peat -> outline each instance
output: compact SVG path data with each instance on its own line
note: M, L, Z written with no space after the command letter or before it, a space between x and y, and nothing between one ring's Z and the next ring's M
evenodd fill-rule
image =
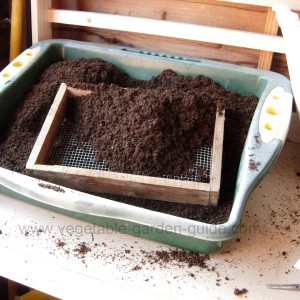
M157 82L157 86L147 86L147 82L135 82L136 87L122 87L115 85L99 84L93 88L93 93L85 96L69 99L67 117L74 125L77 138L80 142L89 141L92 145L101 155L96 158L100 160L105 160L110 171L142 175L162 177L164 175L182 175L188 178L191 174L190 170L196 162L196 150L203 146L212 147L216 111L222 111L224 101L223 97L214 91L216 87L209 85L208 87L203 85L203 77L199 76L194 80L198 80L198 86L190 90L189 89L162 86ZM166 70L159 76L162 78L167 77L162 82L167 82L175 78L179 79L175 73L170 70Z
M112 101L117 109L117 99L135 99L144 104L132 114L134 122L139 122L140 111L147 116L153 112L153 119L148 122L148 127L144 128L146 135L151 133L157 127L170 129L164 135L148 140L141 143L140 150L151 145L152 148L144 158L145 162L142 167L135 164L137 160L132 152L134 140L129 139L125 159L111 159L111 168L115 170L125 170L126 165L124 161L128 162L132 172L143 174L147 168L153 170L152 175L160 174L162 170L167 168L167 172L181 172L180 166L190 163L195 150L199 145L211 143L211 130L216 110L225 108L226 114L223 153L222 178L219 202L218 207L204 207L185 204L178 204L160 201L140 199L110 195L115 200L142 207L208 223L221 223L226 221L230 212L240 158L249 126L257 104L257 98L253 96L242 96L235 92L224 89L207 77L200 75L194 78L175 74L172 70L166 70L161 74L147 81L141 81L131 78L116 67L99 59L81 59L58 62L52 65L45 71L31 88L16 109L6 129L0 137L0 166L19 172L26 173L25 166L36 138L44 121L59 86L63 82L72 87L84 89L91 89L96 94L106 92L106 105ZM73 111L69 116L76 119L76 124L81 124L78 128L78 136L81 140L87 137L94 146L101 147L96 136L92 134L99 124L109 126L101 122L91 106L95 100L91 97L82 102L87 108L74 104ZM203 131L199 138L195 134L195 128L199 127L199 120L204 117L208 118L204 122ZM126 123L128 130L118 141L120 145L127 141L130 124ZM107 143L116 141L112 137L119 132L112 131L111 135L105 138ZM167 111L168 118L164 119L159 115L158 111ZM192 128L191 135L186 137L186 127ZM167 160L161 158L169 152L172 157ZM156 167L151 163L151 159L157 159ZM183 139L182 144L178 144L178 135ZM188 114L184 114L183 106L189 110ZM203 104L200 111L194 108ZM176 147L179 153L174 160ZM123 147L116 155L124 153ZM124 126L124 120L117 121ZM85 110L85 118L80 112ZM176 115L176 123L171 117ZM113 161L121 162L115 166ZM128 106L133 112L135 107ZM144 155L142 150L138 155ZM107 155L113 152L108 150ZM111 117L116 116L115 112ZM179 163L180 158L183 162Z

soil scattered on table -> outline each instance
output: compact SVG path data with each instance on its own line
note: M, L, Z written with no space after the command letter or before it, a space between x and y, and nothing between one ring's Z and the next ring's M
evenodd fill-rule
M238 295L238 296L248 293L248 290L245 288L240 289L236 288L234 290L234 295Z
M66 244L66 243L60 240L58 242L57 240L56 246L59 248L61 248L65 246Z
M206 254L195 253L187 250L179 249L170 247L169 249L152 251L140 250L139 254L136 258L136 264L129 271L139 271L146 265L151 265L161 267L163 268L169 265L176 265L180 267L183 266L190 268L195 267L201 269L205 269L208 271L215 271L214 267L210 268L207 263L210 259L210 256ZM130 250L126 248L125 250L114 251L114 253L106 253L105 249L100 250L107 245L104 243L91 245L85 242L78 242L72 252L78 259L81 259L85 263L86 256L89 255L93 259L104 259L108 258L114 261L126 260L127 259L132 260L132 254ZM64 252L75 246L70 246L65 242L58 239L55 243L57 249L60 250L63 248ZM70 255L70 250L66 252Z
M183 263L185 264L190 268L194 266L200 267L201 269L206 268L208 267L206 263L209 259L209 255L201 254L179 249L171 249L167 251L165 250L160 250L153 252L149 252L141 250L141 253L146 257L148 262L150 262L150 264L158 263L160 265L165 265L171 262L175 262L179 264Z
M84 242L82 242L77 245L75 249L73 249L73 252L75 252L77 257L83 259L84 259L87 253L91 252L91 248Z
M167 70L147 81L133 79L116 67L99 59L81 59L58 62L52 65L44 71L16 108L6 129L0 137L0 166L19 172L26 173L25 166L33 146L58 89L59 85L63 82L72 87L91 90L97 92L105 92L103 105L107 106L110 101L117 110L117 101L109 98L109 94L121 98L140 100L143 105L134 107L127 105L133 117L132 121L139 122L139 114L145 117L144 107L148 109L148 114L153 112L153 119L149 120L136 131L145 130L147 134L159 127L163 134L154 140L145 140L136 148L140 150L136 154L129 151L126 155L126 160L130 160L130 168L136 169L135 154L140 160L153 158L169 170L177 170L180 159L187 165L195 152L194 143L211 143L209 136L196 137L194 131L190 136L186 136L187 129L199 127L199 118L205 117L203 124L211 134L211 125L214 120L216 109L225 108L226 116L224 134L222 176L219 202L217 207L204 207L186 204L178 204L161 201L149 200L118 196L111 196L114 200L186 218L214 224L225 222L230 213L239 163L248 129L257 104L257 98L253 96L243 96L233 91L225 90L212 80L204 76L200 75L194 78L175 74L172 70ZM110 126L94 115L93 95L90 100L84 97L85 103L87 111L80 123L85 125L81 138L87 135L96 146L98 142L92 134L95 127L96 122L100 126ZM118 133L113 131L106 138L107 143L113 137L112 147L117 149L116 155L120 155L124 148L119 149L120 145L113 145L119 141L128 141L128 149L132 149L134 141L127 137L130 127L130 120L127 120L126 129L116 141L114 135ZM180 154L165 161L161 158L166 152L175 153L177 146ZM179 134L184 140L183 145L174 144L174 137ZM155 174L161 171L150 162L146 162L144 166L154 170ZM120 116L115 114L110 116L116 122L125 122ZM180 101L182 95L187 95L186 99L178 109ZM200 102L205 106L197 113L196 108ZM165 112L168 117L163 119L158 112ZM121 168L125 167L125 160L120 160ZM150 147L148 154L142 150L146 147ZM82 108L74 107L75 111L81 111ZM187 108L189 113L184 112L182 107ZM164 141L162 146L155 144ZM116 91L112 92L112 87L116 87ZM172 120L173 113L177 117ZM178 134L178 125L181 130ZM108 148L107 155L111 152ZM145 98L145 93L149 98Z
M130 270L132 271L138 271L142 269L142 267L138 265L137 265Z

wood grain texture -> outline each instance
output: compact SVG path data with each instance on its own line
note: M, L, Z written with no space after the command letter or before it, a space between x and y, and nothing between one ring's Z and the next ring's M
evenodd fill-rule
M47 11L51 6L51 0L31 0L31 15L32 25L31 24L32 31L32 42L33 44L39 41L52 38L52 34L51 25L47 20Z
M259 6L247 6L247 5L216 1L203 1L199 0L189 1L177 1L173 0L155 1L147 1L143 0L139 1L128 0L122 1L96 1L92 0L84 1L64 1L58 1L54 0L52 3L52 8L81 10L124 15L157 19L220 27L231 29L238 29L253 32L263 33L265 28L265 22L267 15L267 8ZM53 38L67 38L95 42L117 44L155 51L167 52L176 54L210 59L242 65L257 68L260 51L221 45L221 44L206 43L187 40L180 40L155 36L150 37L146 35L134 33L119 32L112 30L108 30L89 28L80 28L75 26L59 25L54 25L53 30Z
M270 9L269 7L268 12L264 33L273 35L277 35L279 26L277 21L276 16L271 7ZM270 70L272 64L273 56L274 53L270 51L261 51L261 52L258 63L258 67L259 69Z
M52 7L60 9L68 9L124 15L182 22L243 30L261 33L268 31L268 15L270 7L275 2L270 0L265 0L261 1L255 0L218 1L214 0L178 0L148 1L144 0L136 1L130 0L98 1L92 0L66 1L52 0ZM109 43L135 47L155 51L167 52L181 55L194 56L200 58L205 58L253 67L268 69L271 61L271 70L282 74L288 77L288 73L285 56L281 54L275 53L272 60L272 53L258 51L235 47L231 47L218 44L213 44L190 41L183 41L153 36L149 37L141 34L132 34L122 33L111 30L103 30L87 28L79 28L75 26L55 26L53 32L53 37L58 38L71 38L77 40L105 43ZM299 13L300 2L296 0L279 1L285 3L290 7Z
M237 48L232 46L228 46L220 44L206 43L194 41L169 38L139 34L100 29L95 29L71 26L64 26L55 24L53 27L53 38L64 38L106 44L110 44L149 50L149 51L170 53L182 56L190 56L199 58L210 59L225 62L234 63L240 65L256 68L258 59L260 54L260 50L254 50L243 48Z
M218 112L216 119L214 133L213 144L212 161L210 181L210 189L211 191L209 200L211 205L217 205L218 201L221 181L222 157L223 151L224 124L225 120L225 111L223 110L220 115Z
M64 116L67 102L67 88L66 84L62 83L51 106L43 125L32 150L26 165L26 168L30 169L36 164L41 163L46 161L54 143L55 138L59 129Z
M57 1L52 1L53 8L62 9L70 9L82 11L97 12L122 15L165 20L220 27L231 29L237 29L263 33L267 14L267 8L258 6L251 6L215 1L202 1L198 0L190 1L183 0L179 1L174 0L152 1L143 0L137 1L129 0L119 1L121 0L109 1L81 0L76 1L76 5L70 5L70 1Z
M58 165L50 166L37 164L29 170L31 174L41 179L47 180L56 184L82 191L97 193L108 193L135 197L148 199L161 200L182 203L209 205L210 185L205 183L201 183L168 179L145 176L128 174L113 172L94 170L83 169L71 167L57 166Z
M265 34L211 26L170 21L136 17L93 12L65 10L57 9L50 9L48 12L48 18L49 22L61 24L83 26L87 27L104 29L121 31L133 33L137 33L174 38L211 43L219 43L225 45L276 52L281 53L285 53L285 48L283 38L281 37Z
M283 3L290 7L291 9L298 10L300 9L300 4L299 0L218 0L221 2L228 2L244 4L251 5L255 5L271 7L275 4L279 3Z

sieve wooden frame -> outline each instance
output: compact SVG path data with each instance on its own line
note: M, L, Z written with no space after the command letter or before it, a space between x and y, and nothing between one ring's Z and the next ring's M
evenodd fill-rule
M47 165L46 163L52 149L54 142L64 118L68 97L88 94L91 91L79 91L69 87L63 82L58 91L29 157L26 168L31 175L61 185L78 190L96 193L107 193L151 199L168 201L180 203L185 203L207 205L217 205L219 196L220 188L222 160L224 127L225 113L216 112L216 116L212 152L212 164L211 169L210 182L206 183L139 175L107 171L57 165Z

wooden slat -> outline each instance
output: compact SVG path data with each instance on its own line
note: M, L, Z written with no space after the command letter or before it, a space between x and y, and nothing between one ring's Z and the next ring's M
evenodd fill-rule
M58 91L44 123L36 141L31 153L27 162L26 168L31 168L36 164L41 163L47 160L49 153L54 142L54 140L60 127L64 115L67 102L67 88L66 84L62 83Z
M278 21L284 40L286 47L286 55L287 63L291 84L296 110L297 110L299 119L300 119L300 88L299 84L300 72L300 62L299 57L300 49L298 40L300 36L300 19L298 14L293 12L287 7L283 5L280 5L274 8Z
M91 12L99 12L109 14L113 14L146 18L153 19L179 22L202 25L205 25L230 29L235 29L263 33L265 26L265 22L267 14L267 7L253 6L233 4L229 2L222 3L214 0L196 0L192 1L188 0L166 0L162 1L156 0L153 1L143 0L136 1L132 0L97 1L93 0L78 0L75 5L67 1L61 1L57 0L52 2L55 9L62 9L77 10Z
M296 10L300 10L300 4L299 0L218 0L221 2L227 2L243 4L251 5L264 6L271 7L275 4L280 3L286 4L288 6L292 9Z
M277 33L279 28L275 13L273 12L272 8L269 8L266 23L265 29L264 33L274 35L278 34ZM258 67L259 69L270 70L272 64L273 56L273 52L269 51L261 51L261 52L258 63Z
M223 148L224 125L225 119L225 111L223 111L221 115L219 113L215 123L215 124L213 144L212 161L210 181L210 185L211 191L209 200L211 205L217 205L219 196L219 193L221 181L222 158Z
M36 141L29 158L27 162L26 168L30 168L36 164L40 164L46 161L49 155L51 150L54 143L55 138L58 132L65 114L65 110L67 105L67 96L84 96L89 94L92 92L89 90L82 90L69 87L64 83L62 83L59 89L48 113L41 130Z
M269 7L276 3L284 3L294 10L300 11L300 1L296 0L221 0L217 1L213 0L182 0L178 1L172 0L167 0L161 1L155 0L151 1L143 0L139 1L127 0L102 1L90 0L66 1L52 0L53 7L58 8L101 12L113 14L129 15L150 18L182 22L228 28L229 29L237 29L262 33L264 30L264 22ZM270 58L270 53L261 53L259 63L258 61L259 56L254 49L244 55L244 48L233 47L231 57L228 46L217 43L206 44L201 42L187 40L181 40L182 44L182 49L180 49L180 40L176 40L164 39L157 36L145 37L141 34L128 33L105 30L98 30L93 28L84 32L86 34L77 32L76 25L73 32L68 29L64 32L54 31L55 38L72 38L82 40L93 40L97 42L115 43L115 39L119 39L120 44L130 43L130 37L133 41L131 44L140 48L194 56L206 58L254 67L267 68L267 62ZM42 39L51 38L50 26L45 15L47 8L50 7L49 0L32 0L33 16L33 36L37 36L33 41L35 42ZM285 60L285 56L275 52L271 70L289 76ZM45 35L40 34L40 38L35 32L37 29L40 33L46 29L49 33ZM40 22L34 21L37 17ZM155 44L158 49L153 49ZM34 9L37 5L39 9Z
M221 3L213 0L197 0L193 1L185 0L175 1L177 0L152 1L142 0L138 1L128 0L101 1L89 0L79 0L75 2L52 0L53 8L62 9L71 9L123 15L188 23L243 30L263 33L265 28L265 22L267 15L267 8L259 6L255 6L241 5L228 2ZM163 37L153 35L150 37L144 34L135 33L129 32L59 24L53 24L53 38L70 38L76 40L82 40L91 42L122 45L144 49L156 52L163 52L177 54L181 56L190 56L211 59L256 68L260 52L259 50L234 47L217 43L206 43L199 41L195 41Z
M31 0L31 9L32 31L32 42L33 44L39 41L52 38L52 34L51 25L48 21L47 18L47 11L51 6L51 0Z
M137 175L128 174L113 172L94 170L83 169L71 167L41 165L37 164L28 170L36 177L64 186L78 190L97 193L110 193L149 199L169 201L174 202L206 205L210 204L209 198L210 192L210 185L206 183L184 181Z
M274 52L284 53L285 49L282 37L276 37L263 34L227 29L191 24L141 18L107 14L87 12L50 9L48 15L49 22L64 24L72 24L81 26L92 27L116 30L125 31L176 38L222 44Z
M55 24L53 27L53 38L61 38L87 41L90 42L119 45L128 47L132 47L140 49L145 49L149 51L158 52L177 54L179 56L188 56L215 60L225 62L233 63L245 66L256 68L260 52L261 51L243 48L239 48L231 46L211 43L205 43L197 41L184 40L157 36L151 36L151 39L147 35L110 30L90 28L70 26Z

